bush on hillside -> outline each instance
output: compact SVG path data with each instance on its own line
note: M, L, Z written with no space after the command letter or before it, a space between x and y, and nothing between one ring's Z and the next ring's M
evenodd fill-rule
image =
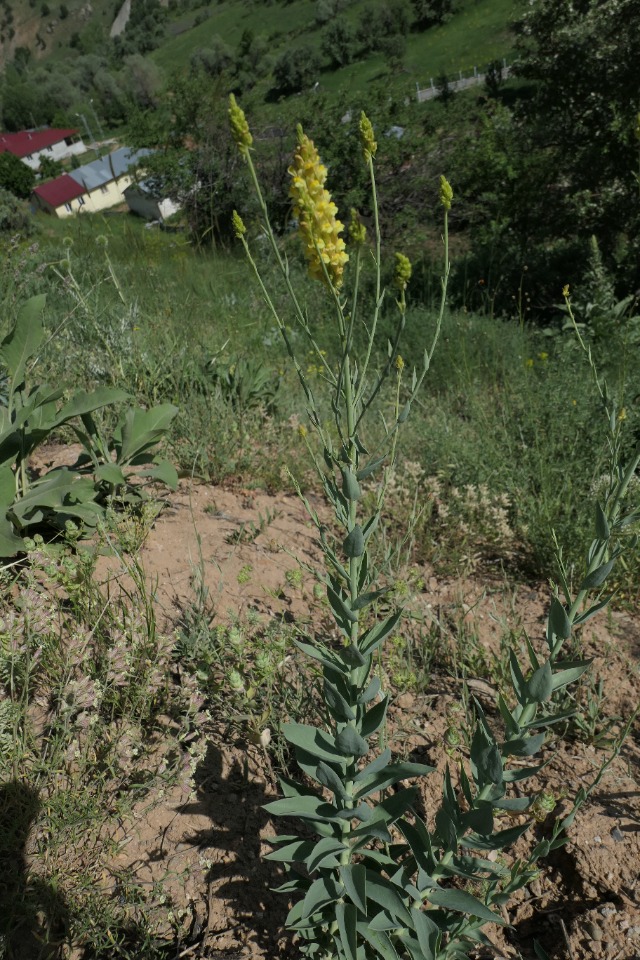
M18 199L6 189L0 187L0 233L5 234L28 236L32 233L33 224L28 205Z

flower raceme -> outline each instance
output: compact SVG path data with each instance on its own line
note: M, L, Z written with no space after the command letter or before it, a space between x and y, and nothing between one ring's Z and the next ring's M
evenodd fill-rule
M327 169L321 162L314 144L298 125L298 144L289 173L291 177L290 196L293 202L293 212L297 219L310 274L313 278L325 281L337 288L341 286L344 267L349 258L345 250L345 242L339 237L344 228L343 224L336 218L337 210L325 185Z

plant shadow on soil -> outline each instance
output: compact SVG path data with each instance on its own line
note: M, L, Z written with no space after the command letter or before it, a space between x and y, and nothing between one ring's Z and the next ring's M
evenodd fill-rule
M53 886L35 875L29 870L27 847L33 823L41 808L38 792L25 784L13 780L0 785L0 953L5 960L50 960L58 957L68 930L69 914L65 900Z
M222 752L210 740L205 755L196 769L194 779L197 795L195 802L184 804L179 812L188 816L205 816L211 820L211 828L198 830L184 840L197 848L203 861L207 861L208 914L203 923L203 944L218 956L226 955L224 934L233 929L245 939L245 951L253 949L268 956L284 956L291 952L282 938L288 907L285 897L273 893L273 887L283 881L277 868L261 858L262 848L261 835L270 820L262 807L274 797L266 782L258 782L251 778L248 760L242 761L237 753L226 771ZM237 948L230 953L238 955Z

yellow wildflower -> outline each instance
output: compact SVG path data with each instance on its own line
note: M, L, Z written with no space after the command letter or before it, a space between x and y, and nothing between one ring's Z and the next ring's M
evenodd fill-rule
M361 115L359 126L361 143L365 160L366 161L375 156L377 149L377 142L375 141L373 128L371 122L363 111Z
M451 209L451 205L453 198L453 191L451 186L447 179L441 174L440 181L440 192L439 190L440 202L447 212Z
M246 228L242 219L238 212L234 209L232 216L232 219L235 235L239 240L246 232Z
M540 352L538 355L538 359L544 362L548 360L548 356L549 356L547 352Z
M229 111L228 111L232 135L241 153L246 159L253 140L244 112L237 103L233 94L229 96Z
M570 289L568 284L565 284L562 291L562 295L565 299L569 297L569 289Z
M525 367L528 368L532 368L534 365L534 360L531 358L527 358L525 361Z
M402 357L399 353L395 360L395 367L398 372L401 372L404 368L405 364Z
M288 172L292 179L290 189L294 215L299 220L299 229L312 278L329 282L336 287L341 286L344 267L349 258L345 250L345 244L339 235L345 228L336 217L337 209L324 185L328 171L321 162L313 141L308 138L298 125L298 144L293 163Z
M411 277L412 269L409 259L403 253L395 253L395 264L394 283L397 288L404 291Z
M617 422L621 422L627 419L626 407L622 407L619 412L617 416Z

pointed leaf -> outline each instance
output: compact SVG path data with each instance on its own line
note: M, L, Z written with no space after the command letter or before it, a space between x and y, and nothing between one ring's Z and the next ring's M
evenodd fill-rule
M428 897L429 901L437 906L479 918L488 922L493 922L503 926L506 925L506 921L499 915L490 910L484 903L466 891L454 889L429 890Z
M367 914L367 889L366 876L367 872L366 867L362 864L351 864L340 867L340 876L344 884L347 893L353 903L366 917Z
M44 331L42 317L46 301L46 295L39 295L31 298L24 303L19 310L15 324L10 332L4 339L0 345L0 357L7 367L11 382L11 392L15 391L23 382L26 363L32 357L39 347L44 337Z
M336 916L340 938L346 960L357 960L357 911L355 906L349 903L339 902L336 905Z
M348 558L355 558L359 557L364 553L365 547L362 529L359 524L355 524L353 528L343 542L343 551Z

